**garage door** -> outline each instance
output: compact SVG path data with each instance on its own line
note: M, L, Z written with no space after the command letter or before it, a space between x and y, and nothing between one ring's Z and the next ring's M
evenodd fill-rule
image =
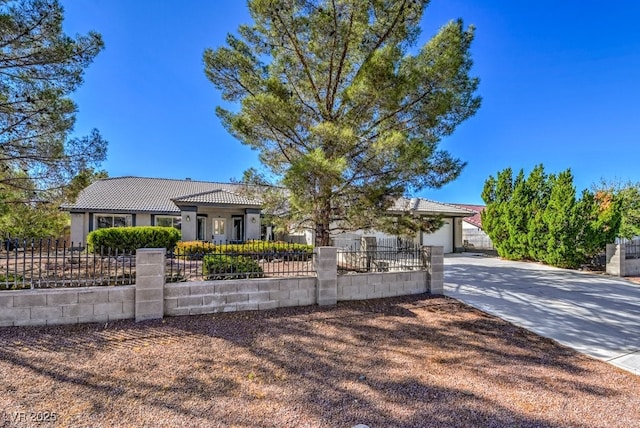
M432 233L423 233L423 245L434 246L444 246L444 253L453 253L453 236L452 219L444 219L444 224L441 228L436 231Z

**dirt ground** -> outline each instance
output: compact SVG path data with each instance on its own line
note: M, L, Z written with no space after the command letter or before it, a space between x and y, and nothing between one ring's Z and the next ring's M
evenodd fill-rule
M0 328L0 426L65 426L106 427L116 426L263 427L351 427L359 423L372 427L640 427L640 377L592 359L448 298L421 296L347 303L329 308L312 307L171 318L141 323L131 321L54 327Z

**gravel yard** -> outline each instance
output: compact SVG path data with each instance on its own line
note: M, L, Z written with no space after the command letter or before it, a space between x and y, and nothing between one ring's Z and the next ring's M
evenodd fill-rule
M333 308L312 307L172 318L137 324L133 321L58 327L0 328L0 425L11 426L55 426L350 427L361 422L372 427L640 427L640 377L595 360L447 298L423 296L345 303ZM37 424L29 420L54 414L56 422Z

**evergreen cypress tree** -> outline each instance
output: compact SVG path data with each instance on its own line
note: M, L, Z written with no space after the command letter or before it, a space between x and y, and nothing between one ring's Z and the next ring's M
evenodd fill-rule
M540 261L544 261L546 250L546 238L548 229L543 217L547 205L549 200L551 188L550 183L550 179L544 171L544 166L540 163L532 171L527 179L527 187L530 193L530 202L528 206L529 218L526 234L528 256L531 260Z
M543 218L548 230L546 241L547 247L544 262L555 266L571 268L579 265L576 237L576 227L575 208L576 200L572 172L568 169L553 178L550 196Z
M513 192L506 210L506 225L509 231L508 243L509 249L509 258L516 260L528 259L527 231L529 222L530 202L530 194L522 168L514 180Z
M483 190L482 197L486 204L486 208L481 215L483 227L485 231L491 239L499 255L502 257L508 258L510 254L509 240L509 232L507 224L507 208L512 196L513 186L512 171L510 167L497 174L497 179L491 176L486 182Z

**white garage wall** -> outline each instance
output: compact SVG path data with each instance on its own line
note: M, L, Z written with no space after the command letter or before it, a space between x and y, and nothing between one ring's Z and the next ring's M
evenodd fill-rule
M423 233L422 240L422 245L435 246L442 246L444 249L444 253L451 253L454 251L453 244L453 218L447 218L443 220L444 224L441 228L434 232L430 233Z

